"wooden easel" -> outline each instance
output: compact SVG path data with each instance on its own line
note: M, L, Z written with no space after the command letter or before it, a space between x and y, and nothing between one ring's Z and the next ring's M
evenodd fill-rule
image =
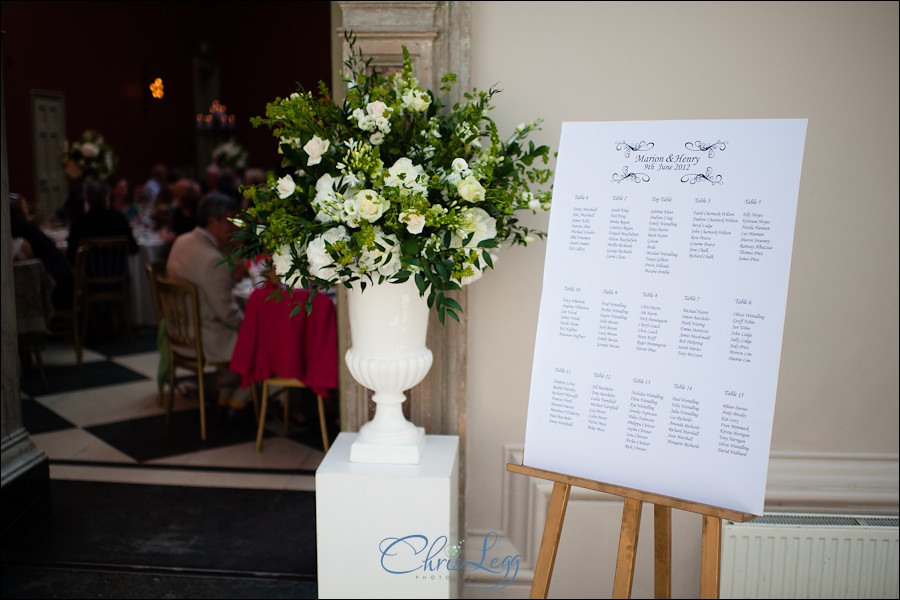
M654 505L654 598L671 598L671 507L703 515L701 546L701 577L700 598L718 598L719 590L721 540L721 522L723 518L738 522L745 522L757 517L754 515L591 480L510 463L506 467L507 471L553 481L553 487L530 595L531 598L546 598L548 592L571 487L576 486L625 498L619 542L612 598L630 598L632 588L642 504L647 501Z

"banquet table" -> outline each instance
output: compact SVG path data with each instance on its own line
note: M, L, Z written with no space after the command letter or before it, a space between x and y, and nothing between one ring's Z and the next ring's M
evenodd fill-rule
M141 227L134 227L132 231L138 245L139 251L129 257L130 297L132 325L138 327L156 327L156 318L150 283L146 273L146 265L155 260L162 258L165 252L165 244L156 231ZM64 254L67 248L68 228L42 228L43 232L49 237Z
M249 294L237 342L232 355L231 370L241 375L243 387L274 376L300 380L318 395L327 396L329 391L338 388L337 316L334 299L326 293L317 294L312 302L312 310L308 316L303 308L291 317L291 312L296 302L305 303L308 296L306 291L301 289L293 290L293 298L268 299L274 290L270 285L253 289Z

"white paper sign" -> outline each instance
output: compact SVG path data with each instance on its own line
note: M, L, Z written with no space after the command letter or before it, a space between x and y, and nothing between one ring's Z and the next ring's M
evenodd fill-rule
M753 514L762 514L776 391L806 120L754 120L563 123L558 156L527 420L524 464L534 467Z

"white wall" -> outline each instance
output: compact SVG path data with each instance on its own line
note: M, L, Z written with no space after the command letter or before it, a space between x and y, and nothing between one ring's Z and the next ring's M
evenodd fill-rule
M501 89L493 116L504 134L521 122L543 117L544 129L535 139L556 149L562 121L596 121L735 118L805 118L809 121L800 193L772 447L780 479L788 488L811 463L822 469L821 479L812 482L795 505L767 493L768 507L803 508L805 503L839 511L841 492L851 493L846 509L897 512L898 390L898 91L898 4L894 2L811 3L597 2L472 2L472 85L483 90L496 83ZM470 535L513 528L509 514L522 511L504 490L505 447L520 447L524 440L529 381L543 266L544 244L504 251L495 269L469 288L467 529ZM550 596L608 596L613 583L607 538L616 536L620 514L614 503L588 498L570 505ZM677 517L676 548L675 596L690 597L698 593L699 524L690 515ZM648 572L639 567L633 597L652 596ZM864 482L848 479L860 464L868 465ZM649 524L645 524L644 554L649 554ZM546 230L546 214L530 222Z

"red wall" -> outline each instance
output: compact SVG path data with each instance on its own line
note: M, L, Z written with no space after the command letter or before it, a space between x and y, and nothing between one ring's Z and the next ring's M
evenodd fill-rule
M138 184L146 180L152 166L160 161L180 170L195 165L194 59L204 42L210 44L220 69L222 93L219 99L237 119L235 138L248 150L250 165L273 170L279 162L274 139L267 128L255 129L248 123L251 117L264 114L266 102L291 94L300 82L306 90L316 90L320 80L331 86L330 2L28 2L6 2L2 14L3 78L10 191L35 197L30 92L35 89L65 94L67 140L76 140L86 128L100 130L119 156L120 165L115 174ZM165 96L160 100L153 99L148 86L156 76L164 78Z

